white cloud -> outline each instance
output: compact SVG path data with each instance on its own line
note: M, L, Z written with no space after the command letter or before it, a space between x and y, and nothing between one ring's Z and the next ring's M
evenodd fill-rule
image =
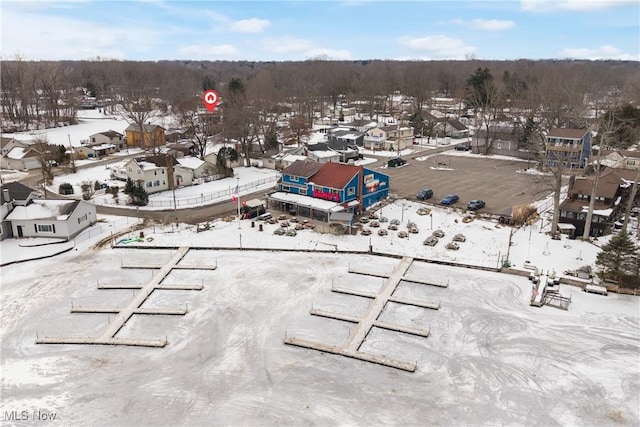
M235 57L238 53L238 49L232 45L228 44L216 45L207 45L197 44L183 47L179 49L178 53L181 58L194 60L207 59L213 60L223 58Z
M630 5L637 4L637 0L521 0L521 9L525 11L542 13L547 12L552 12L557 10L572 11L590 11L604 9L624 5Z
M634 56L615 47L610 45L604 45L594 49L584 48L566 48L561 53L561 57L580 59L599 60L605 59L622 60L640 60L640 53Z
M131 57L130 52L145 54L155 49L155 41L161 39L162 35L159 30L151 28L107 25L68 18L9 10L4 10L2 22L2 57L10 57L17 53L29 60L58 60L62 59L79 60L99 57L112 59L127 59Z
M303 53L313 48L313 44L309 40L291 37L279 37L277 38L268 38L263 41L263 49L269 52L278 53Z
M233 22L231 27L234 31L246 33L257 33L262 31L270 26L270 21L256 18L251 18L249 19L245 19Z
M421 55L426 55L432 59L462 59L475 53L477 47L465 45L463 41L458 39L454 39L443 35L438 35L434 36L428 36L419 38L404 36L397 40L400 45L420 52Z
M474 19L470 22L469 26L474 29L489 31L499 31L514 28L515 26L515 22L510 20L499 20L491 19L493 20L479 19Z

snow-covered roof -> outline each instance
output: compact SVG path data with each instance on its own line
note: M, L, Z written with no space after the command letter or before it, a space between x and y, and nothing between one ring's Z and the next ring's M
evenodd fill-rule
M7 217L8 220L22 220L45 219L66 220L73 210L80 201L58 200L43 200L33 200L33 203L26 206L16 206L12 212Z
M176 159L180 165L186 168L195 170L202 166L205 162L205 161L195 157L185 157L181 158Z
M321 199L295 194L283 192L275 192L271 194L270 193L269 198L284 202L294 203L300 206L305 206L316 209L324 211L330 211L341 205L338 203L329 201Z
M307 157L303 155L286 154L282 159L284 161L290 162L294 162L298 160L307 160Z
M25 155L28 150L22 147L14 147L7 155L8 158L13 159L22 159L26 156Z
M327 151L323 150L322 151L318 150L319 151L312 151L314 157L321 158L331 158L341 155L335 151L325 150Z

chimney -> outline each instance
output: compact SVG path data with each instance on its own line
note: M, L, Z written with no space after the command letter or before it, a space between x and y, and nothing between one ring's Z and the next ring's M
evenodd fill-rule
M2 188L2 195L5 202L9 202L11 201L10 196L9 190L8 188L4 188L3 190Z

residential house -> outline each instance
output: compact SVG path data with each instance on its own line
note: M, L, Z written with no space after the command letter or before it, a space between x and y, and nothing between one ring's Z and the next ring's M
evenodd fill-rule
M596 189L590 236L599 236L607 233L623 207L623 193L625 189L625 183L622 170L607 169L600 174ZM575 227L575 236L582 236L584 229L595 176L583 177L572 176L570 180L567 198L560 204L560 222L570 224ZM636 171L626 171L635 173Z
M362 147L364 142L364 133L350 128L340 127L336 127L327 134L328 143L331 148L335 150L345 150L350 147Z
M383 150L392 151L401 151L413 144L414 131L412 127L398 124L397 125L381 126L377 126L369 129L366 133L364 139L364 148L365 148L375 151Z
M614 151L608 150L603 150L601 158L599 163L603 166L620 169L631 169L635 170L640 169L640 151L634 150L618 150ZM595 153L591 160L591 164L594 165L598 163L598 157Z
M512 126L503 126L488 129L479 129L470 142L470 146L473 153L480 154L485 154L500 155L535 161L539 158L539 153L535 148L529 149L521 144L518 129ZM530 142L531 147L542 147L542 142L539 138ZM489 149L484 149L488 138L489 144Z
M178 158L184 156L192 156L196 155L196 147L193 141L186 139L182 139L175 142L167 143L165 148L166 148L165 154L173 155L173 156Z
M112 130L101 132L91 135L90 136L90 144L110 144L116 146L116 151L124 149L126 144L123 134L119 132Z
M145 124L143 128L145 136L144 143L142 140L142 133L139 126L135 124L131 124L125 129L127 146L134 147L140 147L145 149L164 146L166 142L165 135L165 129L158 125Z
M32 200L37 198L36 192L32 189L19 182L10 182L12 183L3 184L0 189L1 204L0 207L0 220L2 221L0 225L0 240L13 236L10 221L6 220L6 218L13 210L17 206L24 206L31 202Z
M75 148L75 155L77 159L90 158L96 159L116 152L118 151L118 146L114 144L109 143L97 142L90 142L81 145Z
M80 200L56 200L36 199L23 206L16 206L8 215L6 219L10 221L13 235L18 238L29 237L49 237L70 240L85 229L96 223L96 208L93 204Z
M389 186L389 176L362 166L349 165L342 163L319 163L308 160L301 160L284 169L276 191L267 196L271 206L298 215L328 221L332 213L343 212L354 214L360 214L368 208L388 196Z
M165 155L157 155L131 159L127 161L125 165L127 176L135 182L141 182L146 191L150 194L171 189L169 175L173 173L175 187L192 185L193 181L193 169L182 167L174 157Z
M307 144L305 151L308 159L311 160L322 163L331 162L340 162L342 158L341 154L330 148L328 144L325 143Z
M3 138L2 154L1 161L1 167L5 169L18 170L29 170L41 168L41 155L34 149L35 141L31 140L20 140L12 138L7 141L6 138Z
M289 166L298 160L307 160L306 151L306 147L301 146L281 150L272 154L267 152L261 160L262 160L263 167L276 170L281 170Z
M546 138L546 145L545 162L547 166L554 166L559 163L563 164L565 169L583 169L591 156L591 142L592 134L590 130L586 129L576 129L554 128L548 134Z
M216 167L218 163L218 154L222 148L229 148L227 144L216 144L212 149L208 149L204 157L204 161ZM238 155L237 159L234 161L227 160L226 165L229 168L240 167L244 166L244 159L242 156ZM240 151L238 151L239 147L233 147L239 155Z
M465 138L469 136L469 130L466 125L459 120L455 118L449 118L447 117L443 119L438 121L434 128L437 134L443 135L444 137L461 138Z
M210 181L212 177L216 175L216 165L192 156L186 157L180 157L176 158L177 162L185 169L190 169L194 180L198 182L206 181L206 182Z

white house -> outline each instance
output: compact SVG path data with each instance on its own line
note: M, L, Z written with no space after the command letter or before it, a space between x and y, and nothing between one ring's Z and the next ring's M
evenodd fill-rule
M80 200L71 201L67 200L55 200L37 199L24 206L16 206L6 218L11 224L13 236L18 238L29 237L50 237L70 240L86 228L96 223L96 208L93 204Z
M35 142L32 140L18 140L13 138L2 145L1 167L6 169L17 170L26 170L37 169L41 167L40 155L31 148Z
M210 177L216 173L215 165L208 162L200 159L196 157L189 156L187 157L178 157L176 160L183 168L190 169L194 179L198 179Z
M89 144L108 144L115 145L119 151L124 148L126 144L123 134L113 130L109 130L90 135L90 140Z
M127 176L135 182L141 182L148 194L168 190L171 188L169 184L169 167L173 168L175 187L192 185L193 181L193 170L182 166L178 162L174 157L165 155L157 155L138 158L129 160L125 165Z
M6 219L16 206L25 206L38 196L36 192L32 189L19 182L10 182L1 186L0 220L2 221L0 224L0 240L7 238L12 236L11 223Z
M371 128L365 133L364 140L364 148L376 151L379 150L400 151L412 145L414 133L413 128L409 126L392 125L390 126L378 126Z

